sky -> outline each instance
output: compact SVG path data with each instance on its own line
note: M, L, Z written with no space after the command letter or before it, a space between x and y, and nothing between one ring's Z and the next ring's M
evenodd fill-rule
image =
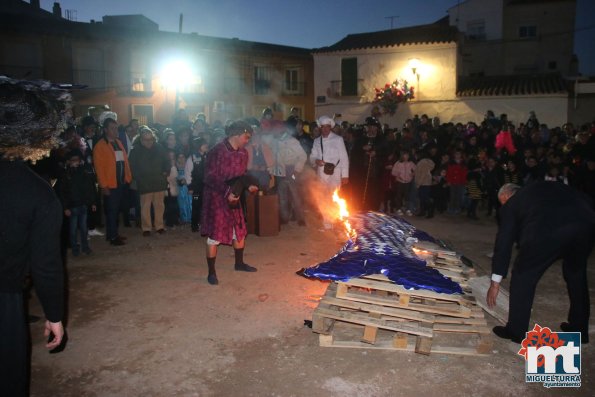
M203 35L309 48L315 48L332 45L347 35L431 23L447 15L447 10L461 0L98 0L59 0L64 16L67 10L75 10L77 22L99 21L106 15L142 14L158 24L161 30L178 32L179 16L183 13L183 33L195 32ZM595 0L577 0L575 50L580 62L579 71L585 75L595 76L595 18ZM42 9L51 11L54 0L40 0Z

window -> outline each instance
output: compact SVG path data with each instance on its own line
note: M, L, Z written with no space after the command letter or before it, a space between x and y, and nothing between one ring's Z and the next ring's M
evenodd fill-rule
M149 125L153 124L153 104L131 104L131 119L138 119L140 125Z
M520 26L519 29L519 37L522 38L533 38L537 36L537 27L534 25L527 25L525 26Z
M148 92L152 90L151 85L150 68L148 60L149 57L145 54L137 51L132 51L130 54L130 67L131 89L134 92Z
M300 68L287 68L285 71L285 79L284 90L286 94L294 95L298 95L303 94L303 83L300 82L301 71Z
M341 60L341 96L358 96L358 77L357 58L345 58Z
M486 40L485 26L485 22L482 20L478 21L470 21L467 25L467 29L466 33L468 38L472 40Z
M264 95L268 94L271 87L271 77L270 68L263 66L254 66L254 93L257 95Z
M108 80L108 73L104 68L104 55L102 50L97 48L81 47L75 47L73 50L73 82L76 84L81 84L86 85L90 88L106 88Z

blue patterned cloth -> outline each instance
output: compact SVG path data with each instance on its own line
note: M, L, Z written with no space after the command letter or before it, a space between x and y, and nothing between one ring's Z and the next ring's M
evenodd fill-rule
M444 276L437 270L426 266L425 261L418 258L411 248L416 241L424 241L437 242L434 238L422 231L417 230L414 226L403 219L376 212L368 212L355 215L349 218L350 223L357 233L356 241L349 240L336 255L327 261L306 269L302 273L307 277L316 278L324 280L347 281L352 278L375 274L383 274L392 281L408 289L423 289L441 293L454 294L463 292L459 284Z
M191 223L192 205L192 195L189 194L188 186L185 184L179 187L179 192L177 198L179 208L180 216L180 221L183 223ZM184 169L178 168L178 179L184 179Z

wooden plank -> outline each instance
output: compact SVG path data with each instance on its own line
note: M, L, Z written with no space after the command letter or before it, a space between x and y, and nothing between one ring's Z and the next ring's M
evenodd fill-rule
M347 292L348 288L348 286L342 283L334 283L332 284L336 285L336 297L340 298L344 296Z
M378 328L376 327L370 326L368 325L364 327L364 332L361 341L365 343L373 344L376 342L376 338L378 330ZM378 319L382 318L380 313L370 312L369 314L370 318Z
M320 335L319 338L325 337L325 343L320 339L320 346L324 347L347 348L372 349L377 350L383 350L404 351L415 352L415 344L409 344L404 348L393 346L393 341L379 341L374 345L366 344L359 341L344 341L333 338L331 343L327 344L329 339L327 335ZM445 346L433 344L431 351L431 354L445 354L452 355L475 356L488 356L490 351L479 351L479 349L475 347L463 347Z
M320 334L319 337L319 345L323 347L333 347L335 342L334 340L334 336L331 334L327 335L323 334Z
M345 284L349 286L354 286L362 288L377 289L396 293L400 293L423 298L425 297L439 299L448 301L459 302L464 299L464 296L455 294L448 294L438 293L427 290L409 290L399 285L389 282L379 282L373 279L363 278L355 278L357 279L352 279L347 282L339 282L339 285Z
M473 295L476 299L476 303L484 310L502 324L506 324L508 318L509 292L500 285L498 297L496 301L496 305L494 308L490 308L487 304L486 297L491 281L490 277L486 276L475 277L468 280L473 292Z
M485 333L486 328L484 324L476 324L478 325L470 324L448 324L434 323L434 332L457 333Z
M429 323L435 322L435 316L430 314L420 313L414 311L403 309L390 307L357 301L353 301L346 299L342 299L325 296L321 301L321 303L366 312L375 312L384 315L415 321L419 321Z
M430 355L432 348L432 339L418 336L416 339L415 352L419 354Z
M381 297L363 293L350 291L340 298L342 299L375 304L421 312L464 318L469 318L471 315L471 309L453 302L448 304L432 306L416 303L409 303L408 305L404 306L394 299Z
M359 314L356 312L343 312L336 310L318 307L315 311L317 315L337 320L355 323L357 324L374 326L378 328L399 332L432 338L432 329L430 328L419 325L412 325L409 323L397 323L380 319L373 319L366 315Z
M408 343L408 339L407 334L397 332L394 337L393 340L393 347L398 348L404 349L407 348Z
M313 332L324 334L330 334L334 325L335 320L322 316L321 316L316 313L319 308L330 308L330 306L321 301L318 306L314 311L312 317L312 328Z
M399 304L403 306L408 306L410 299L410 295L404 294L400 294L399 297Z
M361 342L371 344L375 344L377 335L378 329L377 327L369 326L365 326L363 335L361 339Z

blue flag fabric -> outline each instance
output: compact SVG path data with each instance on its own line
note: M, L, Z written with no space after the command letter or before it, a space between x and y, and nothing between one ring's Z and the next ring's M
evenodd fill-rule
M348 240L341 250L332 258L315 266L304 269L303 273L306 277L337 281L347 281L352 278L381 273L397 284L409 289L422 289L449 294L463 293L460 285L442 274L437 270L426 266L425 261L418 258L412 249L412 245L419 240L424 241L437 242L429 234L418 230L412 225L403 219L376 212L368 212L352 216L348 219L358 235L354 241Z

